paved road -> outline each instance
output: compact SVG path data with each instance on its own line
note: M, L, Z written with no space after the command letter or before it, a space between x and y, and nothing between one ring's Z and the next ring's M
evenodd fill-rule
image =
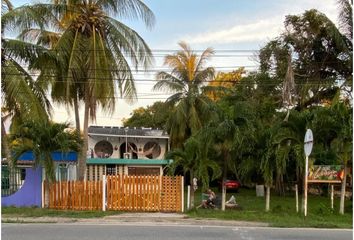
M142 239L147 240L177 240L188 239L199 240L204 239L209 240L269 240L337 240L352 240L353 230L323 229L292 229L248 227L200 226L172 225L160 225L144 223L139 223L113 224L109 225L105 224L73 224L2 224L2 240L58 240L62 239L79 240L138 240Z

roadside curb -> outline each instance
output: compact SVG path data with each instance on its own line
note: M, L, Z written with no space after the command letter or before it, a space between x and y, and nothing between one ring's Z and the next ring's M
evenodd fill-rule
M147 217L143 213L141 217L140 214L122 214L120 215L107 216L102 218L72 218L50 217L6 217L2 218L2 223L16 223L20 224L41 223L59 223L67 224L71 223L82 224L98 224L102 225L107 224L123 224L121 225L128 224L139 223L143 224L166 225L198 225L221 226L248 227L267 227L270 225L267 223L256 222L240 221L227 220L209 219L198 219L190 218L185 215L181 214L168 215L164 214L157 214Z

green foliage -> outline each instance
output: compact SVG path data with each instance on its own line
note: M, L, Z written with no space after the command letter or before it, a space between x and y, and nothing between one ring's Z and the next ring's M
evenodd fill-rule
M261 64L261 71L274 77L280 80L278 87L281 88L281 83L285 77L288 65L288 56L293 54L292 63L295 79L295 93L292 94L295 99L295 106L299 109L304 109L309 106L320 103L326 100L332 100L340 86L341 91L345 91L352 81L352 41L340 32L334 24L323 14L313 9L306 12L300 15L291 15L287 16L284 23L286 29L282 35L274 40L270 41L261 51L259 56ZM338 79L342 81L338 85Z
M46 176L50 181L55 181L54 168L54 163L50 153L56 151L60 151L64 153L71 151L79 152L80 150L82 141L78 132L69 129L69 124L65 123L62 124L58 123L52 123L48 121L27 121L20 126L17 131L11 134L10 138L12 142L13 160L15 165L20 156L27 151L32 151L34 156L35 166L41 166L45 168Z
M159 72L156 76L158 82L154 85L154 90L164 90L174 94L166 100L168 102L175 106L175 107L167 123L167 129L170 135L172 146L181 148L183 146L183 142L191 136L195 135L200 128L208 121L213 114L213 106L210 99L205 95L201 94L201 89L204 83L214 77L214 68L205 66L206 61L211 57L214 52L211 48L207 48L200 56L194 53L186 43L180 42L179 44L182 49L175 54L165 56L165 64L171 68L171 73Z
M98 107L109 113L113 112L115 108L115 97L119 95L125 97L129 103L136 99L136 90L131 67L137 69L141 67L145 69L151 66L153 60L151 50L139 34L115 18L141 19L147 27L152 27L155 21L154 16L150 9L141 0L96 1L88 3L84 0L69 2L60 0L52 3L27 5L12 10L2 16L2 22L7 29L11 28L21 31L21 36L27 40L52 47L43 53L47 56L45 64L39 64L31 67L40 69L41 73L38 79L46 85L52 84L53 99L61 103L78 106L78 100L84 101L84 143L79 160L79 179L83 179L85 170L85 157L87 149L87 131L89 119L95 120ZM57 30L57 34L48 34L52 29ZM37 34L28 34L36 31L32 28L36 28ZM54 57L50 57L50 53L54 53Z
M192 137L187 140L184 145L183 149L176 149L167 153L166 158L171 158L175 161L169 166L171 174L175 173L176 169L179 167L183 169L184 174L190 173L190 181L195 177L202 183L203 189L208 189L210 181L215 179L220 176L221 170L217 163L209 158L209 151L211 142L199 135L198 137Z
M123 126L126 127L149 127L162 129L166 129L166 125L169 117L172 112L173 108L171 104L158 101L159 102L156 102L152 105L145 108L141 107L137 109L133 110L133 112L130 118L126 119L123 120Z

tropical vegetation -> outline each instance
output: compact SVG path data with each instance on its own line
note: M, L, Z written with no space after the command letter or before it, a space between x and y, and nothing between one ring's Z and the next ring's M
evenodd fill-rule
M41 55L36 58L33 64L29 65L31 69L38 69L41 73L37 79L45 86L53 85L52 95L55 100L69 104L76 103L81 100L84 105L84 112L83 131L84 141L78 164L78 178L83 180L86 167L86 154L88 146L88 127L89 119L95 120L97 108L99 107L109 112L113 112L115 107L115 97L119 94L126 97L132 101L136 98L136 91L131 66L128 62L128 58L135 70L140 66L146 69L152 62L152 57L150 49L141 37L132 29L113 17L142 19L148 28L154 25L154 16L151 10L142 2L138 0L122 1L93 1L80 0L76 1L54 1L49 4L42 4L26 5L12 10L2 16L3 27L19 30L21 33L19 37L33 42L37 45L43 46ZM38 64L39 59L46 59L46 64ZM58 30L58 33L50 33L51 29ZM28 50L24 47L19 49Z
M224 181L232 174L245 186L252 187L256 184L266 184L266 211L271 211L270 198L271 189L282 198L296 185L303 186L305 157L303 151L303 140L306 129L311 128L314 134L315 144L310 160L313 164L342 165L344 173L341 189L339 213L344 214L345 193L348 185L352 186L351 174L352 162L352 123L353 119L352 102L353 45L352 40L352 3L347 0L339 0L340 24L338 28L325 14L313 9L298 15L286 15L283 32L260 49L258 56L260 66L258 71L248 72L243 68L228 72L217 72L208 63L214 53L213 48L207 48L199 54L183 41L179 43L180 50L165 56L164 63L169 70L158 72L153 90L172 94L165 103L157 102L145 108L136 109L130 118L124 120L124 126L161 128L170 134L172 149L166 157L175 159L169 173L184 173L191 182L196 176L205 190L217 177ZM53 179L53 161L49 158L52 150L75 150L81 152L79 162L79 179L83 179L85 170L89 121L96 119L96 113L99 108L111 113L115 110L116 97L122 96L133 102L137 98L133 70L149 68L153 64L152 52L140 35L117 19L131 18L142 20L147 28L152 28L155 20L152 12L141 0L83 0L65 1L60 0L45 4L40 3L22 6L14 9L8 1L2 1L2 102L2 130L5 129L4 122L8 117L12 118L10 144L15 159L26 150L34 151L36 164L44 165L48 179ZM49 93L54 102L73 107L76 115L76 132L68 130L68 125L50 122L51 103L48 99ZM2 131L2 154L9 159L10 153L6 133ZM82 143L79 136L80 128L79 107L84 107ZM8 30L19 33L18 39L10 39L5 37ZM222 204L226 199L226 188L222 185ZM194 207L194 192L191 198Z

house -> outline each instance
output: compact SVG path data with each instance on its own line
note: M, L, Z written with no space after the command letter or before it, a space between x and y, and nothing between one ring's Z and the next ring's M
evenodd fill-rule
M164 159L165 152L169 150L169 137L163 130L148 128L130 128L114 127L90 126L88 130L89 137L88 142L89 150L87 154L87 162L86 180L101 180L103 175L163 175L164 169L172 160L168 160ZM16 169L8 170L6 161L2 161L2 176L1 180L2 202L2 206L41 206L43 195L42 182L45 175L44 169L40 167L34 168L34 157L32 152L26 152L18 159ZM57 181L76 180L77 176L77 160L78 154L74 152L65 153L59 152L53 152L52 155L55 165L55 175Z
M169 149L169 137L164 130L148 128L130 128L116 127L90 126L88 130L88 142L87 165L86 180L101 180L103 175L163 175L164 167L169 164L171 160L164 159L164 155Z

